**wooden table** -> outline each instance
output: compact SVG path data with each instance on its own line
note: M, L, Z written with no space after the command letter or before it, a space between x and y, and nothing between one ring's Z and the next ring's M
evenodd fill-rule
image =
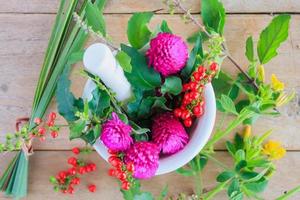
M271 13L291 13L292 15L289 39L279 50L279 56L266 66L266 73L269 78L272 72L286 83L288 89L294 88L297 93L297 100L282 110L282 116L277 118L265 118L260 120L254 129L255 134L261 134L273 127L274 132L272 138L281 141L288 151L287 155L277 163L277 172L271 180L270 186L263 195L267 200L271 200L300 183L300 99L300 25L300 0L256 0L252 1L242 0L222 0L228 13L225 34L230 51L235 58L245 67L247 63L244 56L245 39L252 33L256 42L259 33L268 23L272 18ZM29 116L31 109L31 104L44 54L58 5L59 0L0 0L0 109L0 132L2 140L6 131L13 131L15 119L21 116ZM29 193L27 199L33 200L48 199L92 199L115 200L122 199L115 180L108 177L106 172L109 166L94 152L90 157L98 166L98 171L86 177L80 187L80 191L72 198L67 195L54 193L48 181L48 177L67 167L66 160L71 154L70 149L75 146L82 145L79 141L68 142L68 132L63 130L57 140L48 139L45 143L36 142L35 147L35 154L30 159ZM126 42L126 25L131 12L154 10L165 7L160 0L109 0L105 13L109 33L115 43ZM169 185L170 194L177 194L181 192L191 193L193 181L171 172L171 174L156 177L142 184L144 189L158 194L165 184ZM197 30L192 24L186 25L181 21L178 13L173 16L165 15L166 11L161 11L152 22L152 27L163 19L167 20L174 32L185 37ZM220 170L210 162L204 173L204 180L207 190L215 185L215 174ZM73 88L76 94L80 95L85 79L73 77ZM225 162L230 163L230 159L224 151L224 141L218 145L217 157ZM186 0L186 6L192 8L192 12L198 15L200 7L200 0ZM0 167L1 174L12 154L1 156ZM87 183L95 183L98 188L96 194L89 193L86 188ZM224 68L233 72L234 68L230 63L224 62ZM227 199L225 192L215 199ZM292 199L300 199L299 194ZM53 102L51 109L56 108ZM0 200L5 198L0 196Z

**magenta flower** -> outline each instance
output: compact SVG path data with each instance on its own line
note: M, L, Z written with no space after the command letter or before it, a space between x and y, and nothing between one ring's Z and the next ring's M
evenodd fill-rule
M167 33L160 33L150 41L150 47L146 53L146 55L149 59L148 64L154 67L155 70L159 72L164 76L168 76L172 74L175 74L181 70L186 64L188 57L188 48L185 42L179 37L173 34Z
M102 132L100 138L104 144L107 148L113 151L124 151L128 149L132 143L133 141L130 135L130 134L132 130L131 126L127 124L120 120L117 114L113 112L112 115L112 119L108 120L103 124L102 128Z
M159 149L165 154L173 154L179 151L184 148L184 147L187 143L189 139L189 137L180 121L176 119L176 118L171 112L167 112L158 115L154 118L152 128L152 138L154 143L158 145Z
M142 179L146 179L150 178L154 176L159 165L159 150L156 144L150 143L152 142L148 142L142 141L144 142L137 142L133 144L129 150L127 150L125 157L125 163L133 163L134 167L134 172L133 174L134 178Z

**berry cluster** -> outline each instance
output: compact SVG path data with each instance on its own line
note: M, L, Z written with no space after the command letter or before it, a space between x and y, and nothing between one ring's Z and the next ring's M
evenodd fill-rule
M61 192L66 194L67 193L72 194L76 191L74 191L74 186L80 184L80 180L79 176L84 174L87 173L92 172L96 170L96 165L93 163L87 163L84 161L80 159L78 159L74 157L70 157L67 161L72 167L64 171L60 171L55 178L54 176L50 177L50 181L54 186L54 190L57 191L61 191ZM91 192L95 192L97 187L93 184L89 184L91 185L88 185L88 190ZM76 147L72 149L73 153L76 155L80 154L80 149Z
M124 164L123 159L122 159L124 155L120 153L114 152L110 150L108 151L110 155L110 156L108 160L111 165L114 167L108 170L109 177L110 176L115 177L120 180L121 184L121 188L124 190L129 190L134 183L134 179L132 176L134 170L134 166L133 163Z
M177 117L182 119L185 126L187 127L191 127L193 122L193 117L197 117L197 118L203 115L204 111L204 106L205 102L204 95L204 90L205 84L209 83L212 79L215 74L216 74L218 67L217 63L213 62L210 66L209 70L208 70L203 66L202 65L198 66L196 71L194 72L193 73L189 82L183 85L181 104L179 107L174 110L174 115Z
M45 141L46 137L45 136L47 131L50 131L52 138L56 138L58 135L59 128L56 124L55 126L56 113L55 112L51 112L48 116L48 119L46 123L41 123L43 122L42 119L38 118L35 118L34 121L35 124L39 126L33 130L31 134L31 137L37 137L41 140L39 141Z

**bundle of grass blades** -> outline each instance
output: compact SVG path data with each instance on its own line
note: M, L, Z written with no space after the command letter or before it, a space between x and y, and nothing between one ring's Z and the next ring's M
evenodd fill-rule
M72 17L75 12L93 28L93 26L102 28L106 27L101 27L102 22L93 21L93 15L100 15L102 20L102 10L105 4L106 0L94 0L96 1L86 0L82 1L76 0L61 0L59 8L46 52L43 65L41 70L34 97L31 116L29 122L28 134L35 126L34 119L43 117L55 92L56 86L59 78L64 69L65 68L81 60L84 45L88 37L88 33L79 25L73 22ZM3 191L6 196L18 199L27 195L27 194L29 159L28 149L32 149L31 145L32 141L25 141L23 145L24 148L18 152L10 163L0 179L0 190Z

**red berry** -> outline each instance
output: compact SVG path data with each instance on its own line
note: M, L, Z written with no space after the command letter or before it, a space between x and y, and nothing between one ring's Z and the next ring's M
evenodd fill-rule
M76 166L77 164L77 159L75 157L71 157L68 159L68 163L71 165Z
M91 171L95 171L96 169L96 164L92 163L88 165L91 170Z
M74 188L70 186L68 189L68 193L70 194L74 194Z
M65 179L67 175L66 176L66 172L62 171L61 172L60 171L58 175L60 179Z
M206 68L203 66L199 66L197 71L202 75L204 75L205 71L206 73Z
M115 156L119 153L110 149L108 149L108 153Z
M190 117L184 120L184 125L187 127L191 127L192 123L192 119Z
M190 84L187 83L183 85L182 91L186 91L190 89L191 89Z
M121 188L124 190L129 190L130 188L130 183L126 181L125 180L122 184Z
M112 177L115 176L116 172L114 169L109 169L108 171L108 175Z
M72 149L72 152L77 155L80 153L80 149L77 147L76 147Z
M182 113L181 109L177 108L174 110L174 115L179 118L181 117Z
M191 90L197 90L198 86L199 85L195 82L191 82L190 84Z
M71 183L75 185L81 184L80 183L80 179L76 177L72 179Z
M196 81L200 81L203 77L201 73L197 71L198 72L194 72L193 75L193 76Z
M79 167L78 172L80 174L84 174L86 171L85 167Z
M114 156L110 156L109 159L109 163L113 166L119 168L122 166L122 162L121 161L118 157Z
M68 170L69 175L76 175L76 170L74 167L69 169Z
M189 95L192 100L194 100L198 98L199 98L200 94L198 92L194 91L189 94Z
M125 173L123 172L118 174L117 173L117 178L122 181L125 181L127 177Z
M88 165L85 166L85 171L88 173L92 171L91 167Z
M181 118L184 120L190 117L191 116L189 111L187 110L183 110L182 113Z
M38 125L41 124L42 120L39 118L35 118L34 121L34 123Z
M48 121L47 124L49 127L53 127L54 125L54 121Z
M213 62L210 66L210 70L215 71L219 68L218 67L217 63Z
M200 117L203 113L203 109L202 106L198 105L193 108L193 113L196 117Z
M129 172L133 172L134 170L134 164L132 163L128 163L126 167Z
M44 135L46 133L46 129L44 127L40 127L38 130L38 132L40 135Z
M49 119L49 121L54 121L56 118L56 113L55 112L51 112L48 117Z
M91 192L95 192L96 190L96 186L93 184L92 184L88 186L89 191Z
M62 193L66 194L68 191L66 190L62 190Z
M52 138L54 138L58 137L58 132L56 131L52 131L51 134Z

